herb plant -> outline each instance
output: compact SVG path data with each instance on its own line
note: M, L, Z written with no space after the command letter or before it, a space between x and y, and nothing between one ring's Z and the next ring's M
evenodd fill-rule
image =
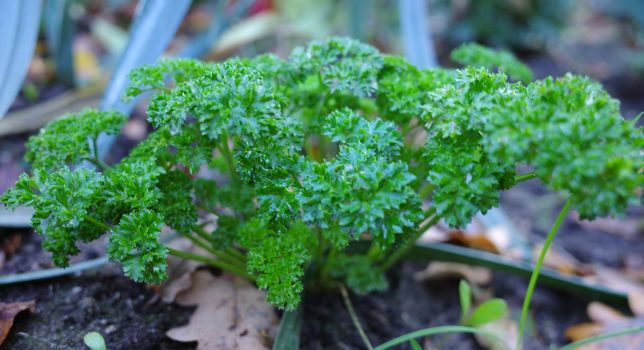
M397 261L425 229L440 220L454 227L466 225L475 214L499 205L499 193L526 179L538 178L544 185L563 194L584 219L620 214L641 196L644 139L641 130L620 116L618 102L610 97L599 84L585 77L570 75L531 82L509 80L503 71L512 66L517 79L528 81L532 73L507 53L498 54L476 46L464 47L454 55L473 65L460 69L417 69L400 57L384 55L371 46L346 38L332 38L295 49L286 61L272 55L210 63L186 59L167 60L132 71L126 99L151 91L147 118L155 130L118 163L107 165L96 154L96 140L103 134L117 134L126 118L116 113L87 110L55 120L28 141L26 158L33 167L1 199L8 206L26 205L34 208L33 227L46 238L44 244L58 266L68 266L68 256L78 253L77 245L109 234L108 257L122 264L125 275L139 282L159 283L165 279L167 254L198 260L256 281L259 287L267 290L268 301L283 309L295 309L304 288L333 288L340 282L359 294L387 288L383 272ZM213 254L203 256L166 247L158 239L165 226ZM371 248L363 254L351 248L354 241L371 241ZM518 175L519 165L533 170ZM215 216L216 228L206 219Z

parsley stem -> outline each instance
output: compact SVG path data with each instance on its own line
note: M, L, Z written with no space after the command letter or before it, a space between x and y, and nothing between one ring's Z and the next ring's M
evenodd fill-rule
M223 251L216 250L209 244L201 239L189 234L183 234L183 236L189 239L196 245L207 251L223 261L237 266L241 268L245 268L245 262L234 257Z
M85 215L84 218L91 223L105 231L110 231L110 227L104 223L89 215Z
M366 334L359 320L349 297L348 292L345 286L340 283L339 288L344 302L351 319L358 332L364 343L369 350L373 350L373 347Z
M392 254L388 257L380 267L380 270L384 272L392 266L410 250L414 245L417 239L429 228L438 222L441 218L437 215L436 215L425 224L420 226L418 233L411 237L405 242Z
M220 147L220 151L226 162L230 172L232 178L234 182L237 182L238 176L235 164L234 158L233 158L231 149L228 143L228 135L225 131L221 136Z
M556 220L546 238L531 276L524 300L520 319L518 336L516 344L516 349L518 350L522 349L522 342L527 318L531 299L534 291L539 274L542 265L549 247L552 242L555 235L567 214L572 204L570 200L568 200L560 212Z
M169 254L175 256L185 259L188 259L205 263L209 265L234 274L252 281L255 281L255 277L249 274L244 270L239 267L232 264L226 262L222 260L209 258L204 256L192 253L179 250L166 246Z
M534 172L529 172L515 177L515 181L516 183L532 179L537 177L537 174Z

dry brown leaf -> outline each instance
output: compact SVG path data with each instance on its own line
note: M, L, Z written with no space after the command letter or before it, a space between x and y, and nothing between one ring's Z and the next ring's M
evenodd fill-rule
M588 316L593 322L580 324L569 327L565 333L566 338L572 341L576 341L601 334L623 330L628 328L644 326L644 317L627 317L618 311L598 302L593 302L588 305L587 310ZM627 350L635 350L644 349L644 332L639 332L592 343L578 348L582 350L610 350L614 349Z
M628 298L629 306L634 315L640 316L644 316L644 294L640 291L632 291L628 293Z
M598 323L587 322L589 323L583 323L571 326L565 332L565 337L572 341L576 341L580 340L600 334L602 331L602 325Z
M644 284L637 280L632 278L626 274L614 269L598 266L594 266L595 275L583 278L592 283L596 283L604 286L608 286L612 289L623 292L629 296L629 304L634 314L639 315L644 315Z
M272 306L265 301L265 293L257 289L249 282L238 277L226 274L218 277L205 270L201 270L193 274L193 279L191 288L180 293L175 301L182 305L198 305L187 325L169 330L167 336L177 341L186 342L198 341L198 349L209 350L223 349L228 350L269 349L271 335L275 333L277 325L277 318Z
M470 284L479 285L487 284L491 281L492 275L491 271L487 268L481 267L475 267L468 265L459 263L443 262L436 261L429 264L425 270L415 273L414 278L419 281L428 280L432 280L451 277L456 278L465 278Z
M641 233L644 228L642 221L637 219L623 218L618 219L609 217L597 218L591 221L580 219L578 214L576 212L573 217L579 225L586 229L600 231L606 233L618 235L627 238L632 238Z
M14 232L6 234L0 234L0 250L10 256L14 254L18 249L21 245L22 241L22 235L17 232Z
M544 265L565 274L584 276L594 273L594 269L590 266L582 263L569 253L561 248L553 246L549 248L545 256ZM533 255L533 261L537 261L541 251L543 244L538 244L534 246L532 253Z
M623 314L616 310L602 303L596 302L591 302L587 307L587 313L590 319L597 323L601 323L622 322L627 318Z
M491 252L499 255L499 250L493 242L484 234L466 234L462 231L454 231L450 233L448 242L451 243L476 249Z
M185 259L173 256L168 256L168 278L160 287L160 291L161 300L167 303L173 302L179 293L190 288L192 284L192 275L198 268L204 264L193 260ZM168 243L169 246L175 249L205 256L210 254L201 248L195 246L188 238L183 237L174 240Z
M478 343L484 348L492 350L506 350L511 349L516 343L518 336L518 326L516 322L508 318L503 318L479 327L478 328L489 332L498 336L501 340L480 334L475 334L475 337Z
M32 312L35 311L36 303L34 299L30 301L26 301L10 303L0 303L0 345L4 342L13 324L15 318L19 313L23 311L28 310Z

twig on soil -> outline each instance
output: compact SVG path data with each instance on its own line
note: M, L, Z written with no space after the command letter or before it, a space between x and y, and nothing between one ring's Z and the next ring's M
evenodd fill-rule
M346 306L350 316L353 323L357 329L359 334L366 346L368 350L373 350L373 347L362 327L353 307L346 288L343 284L339 284L339 288L344 302Z

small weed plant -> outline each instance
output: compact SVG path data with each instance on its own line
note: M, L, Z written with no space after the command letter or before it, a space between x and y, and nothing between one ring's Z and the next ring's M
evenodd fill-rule
M460 48L453 57L467 66L462 69L417 69L401 57L384 55L371 46L346 38L332 38L295 49L285 61L273 55L211 63L185 59L167 60L131 71L127 99L151 91L147 114L154 131L117 164L106 165L97 155L96 144L101 134L117 135L127 118L123 115L90 109L55 120L28 141L26 159L33 168L0 198L9 208L26 205L34 208L33 225L58 266L68 266L68 257L79 252L77 244L108 235L107 255L133 280L157 285L165 279L167 255L195 259L254 281L267 292L267 301L287 311L297 308L304 288L335 288L340 284L360 294L388 288L384 272L402 257L421 233L440 220L453 227L467 225L474 215L499 205L500 192L523 180L538 178L542 184L568 198L563 213L573 206L584 219L621 214L629 203L641 201L644 138L640 129L620 116L619 105L599 84L585 77L568 75L531 82L531 71L511 56L473 45ZM189 239L211 254L206 256L166 247L158 238L164 226ZM370 241L369 250L359 253L351 246L354 241ZM480 310L464 315L464 324L476 325ZM526 309L539 272L537 267L526 300ZM563 217L562 213L549 237L546 248ZM531 170L517 174L518 168Z

